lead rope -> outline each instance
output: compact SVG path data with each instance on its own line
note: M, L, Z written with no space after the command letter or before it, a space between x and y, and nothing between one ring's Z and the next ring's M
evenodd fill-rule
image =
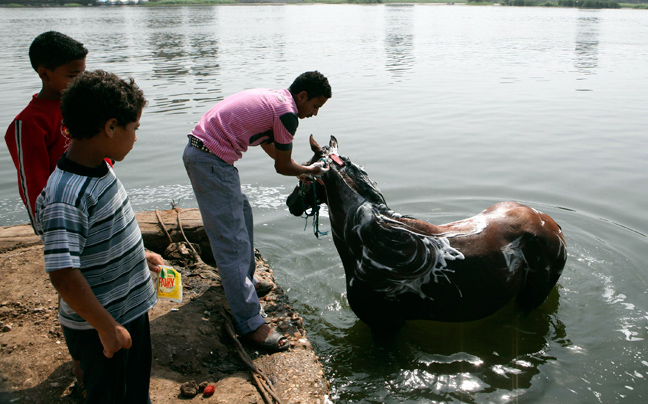
M300 182L300 192L302 205L305 215L305 219L306 221L304 231L308 224L308 218L312 216L313 218L313 231L315 236L319 239L320 235L324 236L328 234L328 231L324 232L319 230L319 215L320 207L317 203L317 199L316 188L315 184L316 178L313 176L311 176L311 180L313 183L313 192L314 204L311 209L311 213L307 212L303 189L303 184L304 183Z

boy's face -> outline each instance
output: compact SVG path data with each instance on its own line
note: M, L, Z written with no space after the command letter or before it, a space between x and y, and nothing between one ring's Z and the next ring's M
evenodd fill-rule
M300 119L308 118L317 115L320 108L325 104L328 99L324 96L315 97L315 98L308 99L308 95L306 91L303 91L296 96L295 100L298 110L298 115Z
M40 74L44 84L51 91L60 94L77 76L85 71L86 65L86 61L84 57L83 59L74 60L64 65L62 65L52 70L45 68L39 69L39 74Z
M124 126L114 125L114 144L115 146L111 158L117 161L122 161L132 149L134 144L137 139L136 132L140 125L141 111L136 121L135 122L131 122Z

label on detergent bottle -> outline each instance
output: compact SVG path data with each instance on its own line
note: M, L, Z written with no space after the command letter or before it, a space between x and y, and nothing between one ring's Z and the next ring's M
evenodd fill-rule
M182 288L181 273L172 267L161 265L160 267L160 271L157 283L157 295L159 299L166 299L180 303L182 302Z

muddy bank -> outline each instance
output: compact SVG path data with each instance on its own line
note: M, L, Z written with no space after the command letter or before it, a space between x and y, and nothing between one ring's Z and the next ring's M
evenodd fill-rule
M268 354L243 344L244 356L240 353L235 342L227 332L228 308L198 211L194 209L158 212L142 212L137 215L147 248L161 254L183 274L184 296L182 304L161 299L150 313L154 357L150 392L153 403L209 402L216 403L256 403L273 402L294 403L323 403L327 401L328 387L321 365L308 340L301 316L293 309L268 264L257 254L257 276L274 281L277 287L260 301L269 321L290 339L293 348L287 352ZM27 225L0 227L0 269L3 275L3 286L0 292L0 403L78 403L82 402L71 389L74 379L71 373L72 365L57 318L57 295L45 273L40 240ZM208 398L198 393L193 399L181 393L181 384L212 384L216 392ZM200 257L195 256L190 245L182 242L186 239L190 241ZM249 366L259 369L255 377ZM246 353L252 363L246 365ZM273 387L258 388L265 384ZM182 226L182 232L178 222L178 215Z

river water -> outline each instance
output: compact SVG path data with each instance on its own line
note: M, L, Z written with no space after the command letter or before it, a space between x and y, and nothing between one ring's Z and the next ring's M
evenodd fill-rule
M570 253L564 273L546 303L527 317L509 308L485 320L466 324L409 322L392 341L377 341L351 311L346 300L343 269L330 237L315 238L303 219L290 216L283 202L297 181L275 174L271 162L259 147L251 149L237 165L255 211L256 243L302 316L332 387L331 400L343 403L509 403L637 403L648 399L648 222L648 12L640 10L596 10L418 5L266 5L162 8L123 7L90 8L0 9L0 67L0 121L7 125L39 89L39 82L29 63L26 50L34 37L45 30L59 30L81 41L90 49L87 66L134 77L149 99L135 148L116 169L137 210L168 209L172 200L187 208L197 206L180 160L187 134L203 113L223 97L244 89L257 87L286 88L300 72L317 69L329 77L334 95L317 117L301 121L292 155L301 162L310 157L307 139L311 133L323 144L334 134L340 142L340 152L363 166L378 184L392 210L439 224L468 217L501 200L517 200L549 214L562 226ZM0 148L0 226L28 221L18 196L14 169L5 147ZM320 221L321 231L329 228L325 214Z

